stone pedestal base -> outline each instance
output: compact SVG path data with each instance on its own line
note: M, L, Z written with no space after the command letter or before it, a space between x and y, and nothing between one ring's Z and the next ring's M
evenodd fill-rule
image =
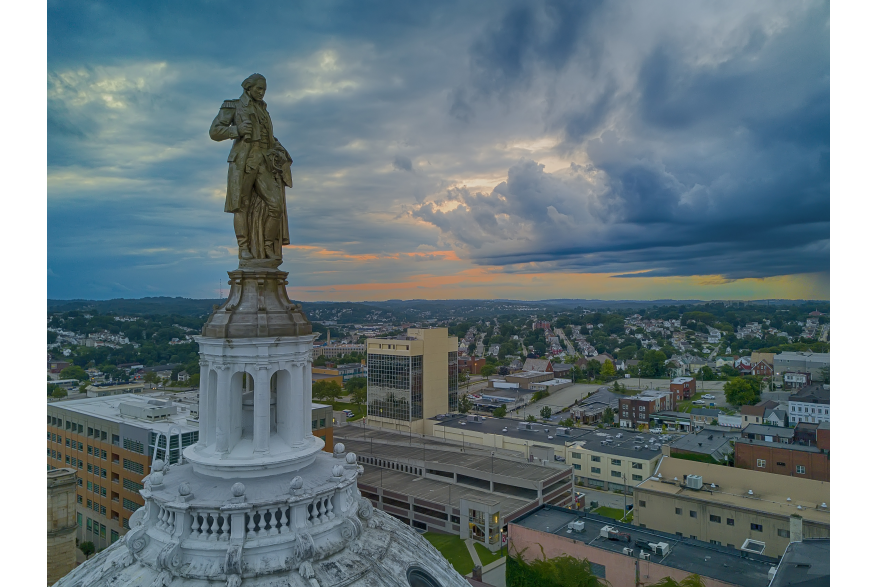
M229 296L225 303L216 307L202 329L202 336L222 339L237 338L291 336L301 336L311 334L311 325L299 306L291 302L286 291L288 273L276 269L280 261L260 260L250 262L236 270L228 272L230 289Z

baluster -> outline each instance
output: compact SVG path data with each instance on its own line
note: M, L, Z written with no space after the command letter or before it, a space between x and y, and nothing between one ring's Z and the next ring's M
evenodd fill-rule
M326 514L326 509L324 499L320 497L319 501L319 505L320 523L324 523L327 521Z
M230 518L229 514L223 514L222 517L223 522L222 523L220 540L228 540L229 538L230 527L229 518Z
M313 517L314 519L314 511L315 505L312 503L307 506L307 517L306 522L309 527L314 525Z
M279 534L279 508L273 508L270 510L271 516L271 520L269 525L268 534L271 535L275 535Z
M163 506L159 506L159 511L157 523L156 525L159 530L165 530L165 521L167 512Z
M208 532L210 526L209 521L209 512L203 512L202 517L203 517L203 521L201 525L201 535L202 533L201 539L206 541L209 537Z
M326 499L328 515L329 520L333 520L335 516L334 511L334 506L332 502L332 498L331 496Z
M247 537L250 538L256 538L255 525L255 512L253 513L247 514L249 521L247 526L248 530Z
M281 514L279 524L279 531L281 534L290 531L288 526L289 520L287 517L287 508L283 506L280 510Z
M169 533L173 535L176 529L177 521L177 517L181 514L175 511L170 511L169 528Z
M208 539L211 540L218 540L218 536L217 534L219 529L218 512L211 512L212 524L210 529L211 533Z
M200 534L199 530L200 526L198 520L199 516L198 512L192 512L193 521L191 527L191 533L194 538L198 539L200 538Z
M263 536L267 535L267 508L263 508L258 511L260 517L258 533L259 536Z

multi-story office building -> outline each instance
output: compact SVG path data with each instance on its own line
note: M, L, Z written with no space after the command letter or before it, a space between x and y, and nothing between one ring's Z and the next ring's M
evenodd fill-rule
M763 472L668 457L663 457L654 475L634 488L634 525L721 546L743 549L772 557L779 557L790 542L790 535L797 533L804 538L824 538L830 535L830 483L795 477L768 474Z
M457 411L458 391L457 337L449 336L446 328L423 329L409 328L406 337L367 339L368 386L367 390L368 420L371 425L420 433L424 433L424 420L442 414Z
M670 387L671 392L674 392L674 398L677 402L690 398L696 394L696 379L692 377L677 377L671 380Z
M323 356L329 358L334 358L355 353L364 353L366 350L366 345L362 344L350 343L352 344L327 344L313 347L312 352L312 358L315 359L320 356Z
M830 422L830 390L828 385L816 384L804 388L789 397L789 424L794 425L800 422Z
M198 411L197 394L191 394L182 401L171 401L158 394L128 394L49 403L47 419L47 461L49 470L68 467L77 471L76 507L77 537L80 541L92 541L99 550L114 542L127 531L129 517L145 503L139 492L143 487L142 479L149 473L153 459L160 459L171 464L181 462L182 449L198 441ZM326 442L326 448L330 453L334 444L331 406L313 403L312 408L312 433Z
M142 480L149 473L152 460L156 458L172 463L180 462L181 449L198 441L197 423L187 407L173 402L128 394L52 403L47 406L47 456L49 469L66 467L75 468L78 474L76 497L77 536L80 541L92 541L99 550L116 541L128 529L128 518L145 503L138 491L143 488Z

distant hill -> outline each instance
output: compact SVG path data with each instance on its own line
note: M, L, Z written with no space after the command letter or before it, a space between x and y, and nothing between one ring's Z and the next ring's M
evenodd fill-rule
M391 300L376 302L301 302L304 310L313 322L330 321L345 324L382 321L388 319L407 321L418 321L431 318L464 318L468 316L487 316L503 314L529 314L534 312L572 310L576 308L603 310L644 309L658 307L705 304L710 302L699 300L604 300L582 299L554 299L531 301L501 299L493 300ZM89 300L47 300L48 312L64 312L74 310L92 310L99 313L132 314L171 314L189 316L207 316L212 310L213 305L223 303L220 299L194 299L178 297L148 297L137 299ZM810 305L828 303L814 300L755 300L751 301L718 301L719 303L747 305Z

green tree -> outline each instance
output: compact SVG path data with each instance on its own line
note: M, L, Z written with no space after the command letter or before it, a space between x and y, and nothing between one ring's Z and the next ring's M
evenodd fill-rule
M325 379L313 383L312 388L312 396L330 402L336 401L342 394L341 386L334 380Z
M754 405L760 401L761 386L761 382L757 377L749 376L737 377L725 383L724 387L725 397L727 402L733 405Z
M825 367L821 369L821 374L823 378L824 383L829 384L830 384L830 365Z
M505 405L503 404L493 410L493 416L496 418L503 418L506 416L507 410Z
M458 403L458 411L462 414L467 414L473 408L472 403L469 399L466 394L461 394Z
M313 362L313 366L322 367L326 365L329 362L326 356L322 355L319 355Z
M58 334L52 331L47 331L47 338L48 344L54 344L58 338Z
M587 560L565 555L550 559L546 559L543 551L543 559L536 559L527 564L523 557L525 550L508 557L506 573L506 586L511 587L608 587L608 583L598 577L592 572L590 564Z
M602 377L606 378L616 376L616 369L612 361L606 360L601 367L600 373Z
M158 383L160 379L156 372L150 371L144 375L143 380L146 383Z
M657 582L650 585L649 587L705 587L706 585L703 579L698 574L691 574L679 581L676 580L670 577L666 577Z
M353 403L357 405L359 414L361 414L363 405L367 402L367 387L356 387L350 395Z
M347 392L351 394L360 389L367 389L367 378L360 376L349 378L344 384L344 388Z
M481 369L480 374L485 377L488 377L492 375L496 372L496 367L493 365L484 365Z
M614 411L611 407L607 407L604 411L601 418L603 423L610 425L614 423Z
M700 369L700 374L703 381L714 381L716 378L716 374L709 366L705 366Z
M59 377L61 379L75 379L81 381L85 381L89 380L89 377L85 370L81 367L76 365L71 365L66 367L60 372Z
M470 356L474 355L477 349L477 343L473 341L473 342L469 344L468 349L468 353Z
M87 541L79 544L79 548L86 557L87 560L96 551L95 546L92 541Z
M535 422L537 421L536 417L531 414L526 417L526 421L529 422Z
M559 425L563 427L572 427L576 424L575 423L573 419L568 417L569 418L564 419L559 422Z
M551 417L552 413L552 411L550 406L543 406L540 410L540 414L543 419L547 419Z
M67 392L61 387L56 385L50 394L53 398L60 399L68 396Z

